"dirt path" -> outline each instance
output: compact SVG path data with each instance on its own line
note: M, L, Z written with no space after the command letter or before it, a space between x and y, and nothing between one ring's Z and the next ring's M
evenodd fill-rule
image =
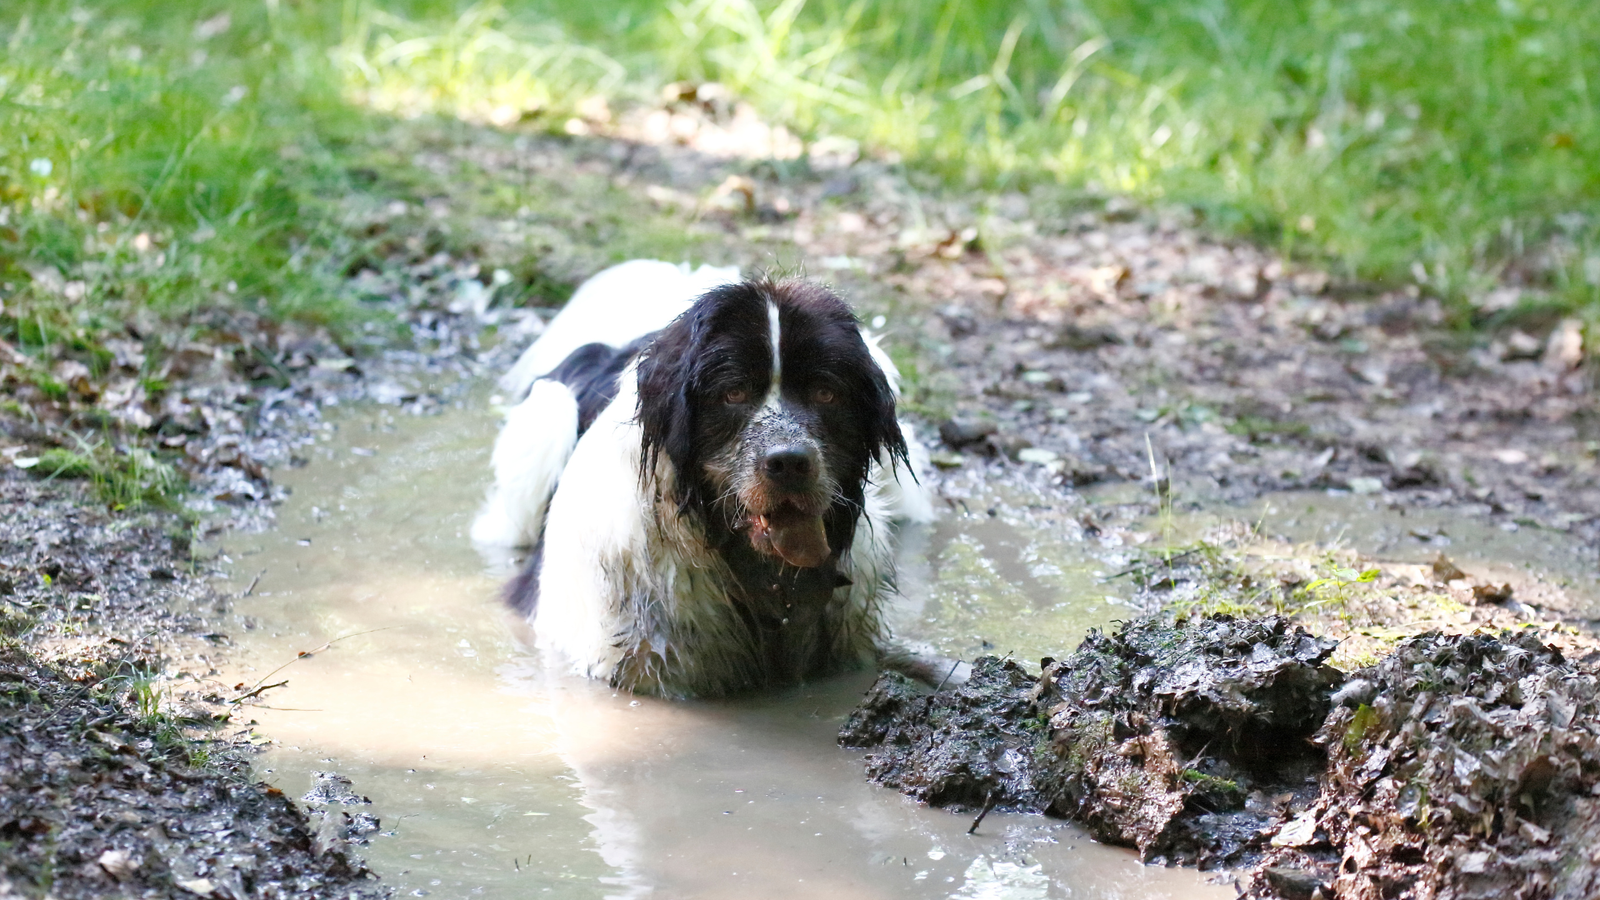
M407 129L385 141L414 164L457 186L420 202L487 269L527 267L531 253L545 277L567 282L593 271L610 248L808 274L837 282L880 329L906 375L906 403L934 451L939 490L987 478L1022 478L1048 503L1089 500L1085 531L1145 514L1210 510L1243 518L1247 500L1293 490L1348 497L1397 517L1417 511L1527 537L1524 546L1550 546L1569 572L1600 573L1600 417L1595 409L1596 367L1570 323L1549 321L1535 336L1512 329L1478 338L1451 328L1437 302L1407 291L1338 284L1315 269L1286 263L1263 249L1214 241L1180 213L1133 209L1115 201L964 194L925 185L885 164L825 154L810 162L751 159L783 145L759 124L689 102L607 127L615 137L566 139ZM1562 622L1593 633L1600 603L1525 573L1507 574L1524 618ZM1414 549L1454 553L1462 547L1443 527L1416 527L1401 536Z
M842 285L868 314L889 314L888 339L911 365L910 404L934 427L945 417L994 422L997 437L957 448L1012 457L1027 446L1051 451L1069 483L1150 478L1146 435L1174 480L1197 500L1240 499L1287 488L1345 490L1412 507L1448 506L1509 529L1531 527L1575 534L1594 549L1600 537L1600 417L1595 408L1596 371L1571 323L1545 322L1537 335L1510 330L1480 338L1451 329L1438 303L1410 289L1389 291L1332 282L1323 272L1290 264L1261 249L1211 240L1180 212L1142 211L1111 202L952 193L923 185L880 163L750 161L737 153L770 150L771 136L683 103L665 133L685 136L665 143L408 132L414 163L464 186L424 201L436 218L468 232L485 268L526 265L532 253L545 276L571 282L631 241L583 247L582 237L626 230L613 222L653 213L656 244L668 230L683 253L826 278ZM614 127L625 138L661 137L636 121ZM517 206L493 196L508 184L536 202Z

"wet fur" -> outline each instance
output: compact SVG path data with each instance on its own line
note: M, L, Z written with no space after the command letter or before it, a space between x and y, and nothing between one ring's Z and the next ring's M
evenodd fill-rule
M871 656L881 639L879 604L893 584L890 522L905 504L908 446L896 421L892 365L868 346L850 309L828 290L812 283L756 281L714 287L654 337L607 351L583 347L548 376L568 386L579 405L580 433L552 496L531 563L509 587L511 601L533 616L540 646L571 661L575 670L625 689L674 696L719 695L778 686L856 666ZM822 565L801 569L759 549L750 524L775 502L820 515L831 554ZM819 477L804 495L771 496L758 472L760 450L777 442L816 447ZM769 397L773 361L767 311L775 306L781 326L781 390ZM582 415L597 396L610 401L591 415ZM832 402L815 402L824 387Z

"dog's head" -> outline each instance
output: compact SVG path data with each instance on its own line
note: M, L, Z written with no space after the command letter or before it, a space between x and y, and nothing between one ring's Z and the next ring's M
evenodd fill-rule
M802 568L821 566L849 544L862 505L869 468L881 451L904 464L908 450L895 418L895 400L884 372L872 358L851 309L826 288L806 282L761 280L723 286L706 294L659 334L639 365L639 410L647 472L663 454L676 470L675 497L683 513L700 516L707 525L745 536L757 553Z

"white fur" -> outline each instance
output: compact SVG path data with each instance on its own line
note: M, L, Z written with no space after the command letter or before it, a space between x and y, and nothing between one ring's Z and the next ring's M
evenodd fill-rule
M769 326L769 336L772 365L767 395L764 401L763 407L776 410L781 407L782 366L780 317L778 305L770 298L767 303Z
M620 668L653 666L652 657L678 661L660 673L620 679L643 691L673 695L721 692L743 684L758 661L746 656L745 626L727 599L732 578L696 526L678 514L670 489L675 474L663 456L653 476L640 485L641 433L634 415L637 401L636 372L631 366L624 374L617 396L580 440L549 507L539 601L534 623L538 647L566 659L574 673L613 681ZM840 565L853 584L837 590L846 610L835 642L848 653L868 654L880 637L878 605L891 582L893 555L891 519L885 498L869 494L852 546Z
M486 503L471 527L471 539L478 544L506 547L531 546L537 542L543 522L545 509L577 442L579 412L576 398L566 385L550 380L535 381L525 400L510 410L496 441L491 460L495 481Z
M917 438L911 424L901 418L899 425L907 445L910 468L909 473L880 455L869 473L870 488L868 497L877 496L881 499L890 519L922 524L932 522L936 516L930 495L926 487L931 465L927 449ZM870 355L884 373L894 396L899 400L901 376L897 367L881 345L882 335L865 333L864 337Z
M636 569L651 564L646 532L647 503L640 493L639 462L641 455L640 428L634 416L637 400L636 369L632 365L624 372L617 396L582 437L551 502L540 577L540 601L533 621L540 648L558 651L582 674L605 679L621 655L610 638L621 629L622 604L615 602L616 580L630 580Z
M514 400L524 396L536 379L548 373L582 345L597 342L618 348L640 337L662 328L691 306L693 300L713 288L740 280L739 268L703 265L692 271L688 263L674 264L657 260L631 260L603 270L580 285L568 303L500 381L500 387Z
M869 471L869 498L876 496L884 503L886 513L891 520L922 524L930 523L937 517L926 485L932 467L928 450L916 437L910 423L902 419L898 422L907 445L910 471L904 466L887 464L882 454Z

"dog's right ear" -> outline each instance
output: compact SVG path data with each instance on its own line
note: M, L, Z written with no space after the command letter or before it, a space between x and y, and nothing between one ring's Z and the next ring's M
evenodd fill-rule
M699 468L695 458L693 393L700 346L707 328L705 312L697 307L685 313L662 330L641 359L638 368L638 419L641 425L643 460L641 479L646 480L654 473L660 456L664 453L675 469L674 492L681 507L691 506L696 498Z

